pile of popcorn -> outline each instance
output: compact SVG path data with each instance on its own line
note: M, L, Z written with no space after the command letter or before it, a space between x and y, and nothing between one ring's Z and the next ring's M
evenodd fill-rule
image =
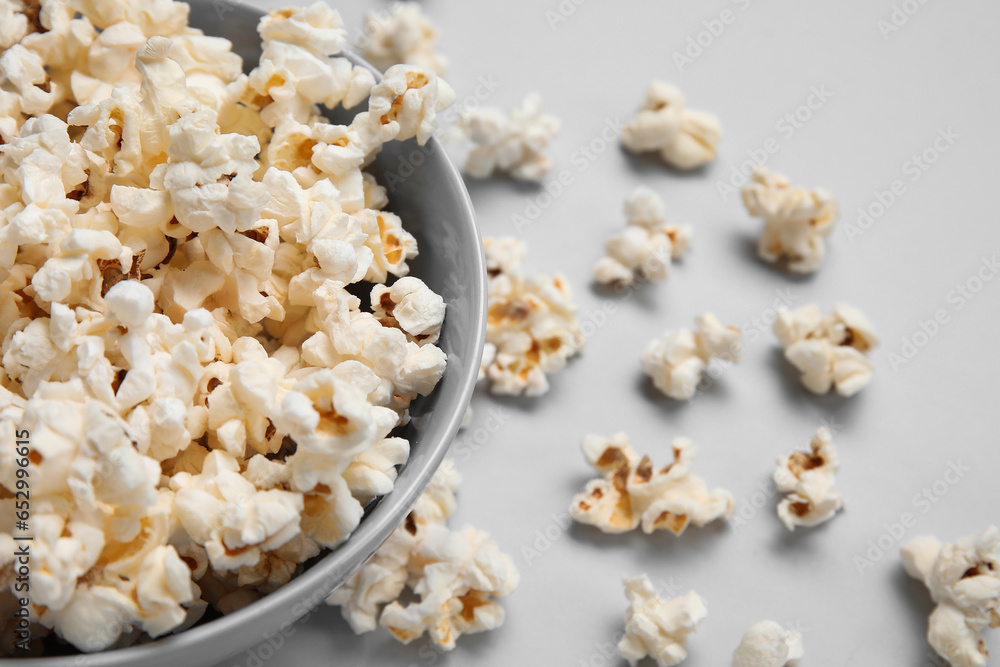
M363 170L386 141L429 138L453 91L429 68L396 64L377 85L371 72L339 56L347 37L339 15L324 4L272 12L259 23L264 55L248 76L229 42L188 27L188 5L167 0L43 0L40 5L12 0L0 4L0 442L14 442L16 430L31 433L30 467L33 536L30 610L34 639L52 632L82 651L95 651L185 629L211 606L229 613L288 582L320 550L340 545L359 523L366 504L389 491L410 447L391 432L408 421L409 403L432 390L445 369L446 355L435 345L445 313L444 300L407 271L418 247L398 216L387 210L387 191ZM12 602L15 465L13 449L0 447L0 565L0 608ZM328 123L320 107L353 107L368 102L348 126ZM474 614L477 623L495 623L496 611L489 606ZM412 627L414 611L403 610L398 627ZM470 541L470 559L490 550Z

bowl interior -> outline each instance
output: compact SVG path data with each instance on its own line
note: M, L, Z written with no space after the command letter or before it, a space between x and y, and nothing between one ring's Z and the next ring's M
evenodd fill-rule
M420 148L414 140L387 144L369 169L389 192L389 209L401 217L407 230L417 238L420 254L411 264L410 274L419 277L444 298L448 308L439 344L449 359L444 376L432 394L414 401L405 435L411 443L410 457L402 468L393 491L369 508L359 527L343 545L321 557L287 585L234 614L198 624L189 630L141 645L101 653L8 661L38 667L69 665L80 667L141 665L145 667L212 664L260 642L294 623L359 568L402 520L431 479L458 430L475 384L484 339L486 304L485 273L481 242L474 222L472 206L462 179L435 138ZM187 0L191 7L190 24L208 34L228 38L248 71L257 63L261 52L256 28L263 11L226 0ZM365 108L364 102L352 111L336 110L328 114L332 122L348 122L355 112ZM353 54L346 54L354 62L376 71Z

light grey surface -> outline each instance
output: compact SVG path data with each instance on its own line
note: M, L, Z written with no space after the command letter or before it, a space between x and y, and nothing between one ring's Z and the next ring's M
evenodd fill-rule
M649 285L626 300L590 338L583 355L552 379L552 392L537 400L498 400L479 392L470 438L497 413L504 423L478 450L457 444L456 460L465 479L453 525L473 524L490 532L522 570L521 587L506 601L507 621L499 631L461 638L453 654L440 655L424 640L403 647L382 631L354 638L335 609L323 610L295 629L279 649L244 653L222 665L578 665L625 664L601 658L599 644L617 637L626 605L619 577L640 572L706 597L710 614L690 643L689 667L724 667L744 630L761 619L797 623L805 632L806 665L931 665L924 635L930 604L925 591L901 572L895 539L884 557L859 575L853 560L907 511L918 521L902 539L929 532L949 541L997 522L999 456L996 429L1000 279L994 279L960 309L948 295L1000 249L995 210L1000 104L997 88L1000 6L989 2L929 2L885 40L877 23L893 14L893 2L584 2L552 31L544 13L560 3L521 0L496 3L429 0L422 4L441 29L459 98L472 94L481 76L501 83L487 103L509 108L535 89L564 126L553 148L556 172L566 168L574 180L520 236L529 244L528 269L561 272L570 280L585 320L601 310L607 297L592 290L589 273L606 236L622 226L621 202L632 187L645 183L665 197L670 219L691 221L696 233L690 254L665 283ZM557 530L552 519L592 475L578 449L583 434L628 431L636 448L663 462L672 436L691 436L702 448L695 468L711 485L730 489L740 504L770 477L775 457L805 444L823 419L836 424L846 510L822 527L787 533L774 514L774 497L742 528L717 524L676 537L668 534L606 536L586 527ZM799 304L849 302L869 313L884 341L872 355L877 371L872 384L852 400L806 395L779 355L769 327L747 342L746 360L687 406L646 393L637 359L644 343L667 328L690 326L695 316L710 309L728 324L743 325L769 308L778 290L790 290ZM772 135L781 147L766 163L806 186L826 185L844 210L823 268L813 278L793 280L758 262L751 248L761 223L748 218L736 196L722 202L715 184ZM680 85L693 108L717 112L726 130L717 162L701 173L682 176L628 156L612 144L591 162L580 162L580 149L596 138L609 119L628 119L654 76ZM510 216L522 212L542 191L498 180L469 185L485 235L518 235ZM693 64L680 73L671 57L725 8L736 17ZM897 178L907 190L863 235L848 239L844 229ZM894 370L888 359L940 308L950 319L912 360ZM939 128L950 128L960 137L916 182L902 170L912 155L932 146ZM825 86L833 96L787 139L774 124L808 99L812 86ZM971 468L925 514L913 497L944 476L952 461ZM529 565L522 551L547 530L558 538ZM358 26L362 8L384 5L349 3L341 8L349 27Z
M420 256L410 263L411 271L445 299L448 311L438 344L448 355L448 367L433 393L412 403L406 436L411 446L409 458L401 470L393 491L370 510L349 539L284 587L233 614L197 625L190 630L126 649L87 655L4 661L9 664L36 667L168 667L212 663L267 636L291 633L295 622L356 570L400 523L436 471L465 414L479 368L485 325L485 270L471 205L461 178L435 139L422 148L413 141L387 144L370 170L385 182L384 174L401 172L398 165L405 159L416 165L393 183L391 209L405 219L420 246ZM192 25L234 40L234 49L250 62L260 57L259 40L251 38L260 11L212 0L187 0L192 6Z

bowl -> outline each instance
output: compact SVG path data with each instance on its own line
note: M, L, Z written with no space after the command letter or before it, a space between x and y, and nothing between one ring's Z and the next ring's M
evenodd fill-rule
M438 346L448 355L447 368L435 391L411 404L411 420L406 435L411 445L410 457L400 471L393 491L370 507L359 526L345 543L323 556L290 583L235 613L199 624L183 632L131 647L91 654L5 660L5 664L38 667L80 667L210 665L246 649L289 627L324 599L359 568L402 521L433 476L459 428L476 383L485 334L486 318L486 285L482 244L474 222L473 208L462 179L436 138L421 147L413 140L386 144L370 170L389 190L390 208L418 240L419 256L410 263L410 274L421 278L447 302L447 312ZM209 34L228 38L248 70L257 63L261 52L256 26L264 11L227 0L186 0L191 7L191 25ZM348 122L354 112L338 110L327 115L335 122ZM379 71L350 52L343 54L355 63L370 69L380 78Z

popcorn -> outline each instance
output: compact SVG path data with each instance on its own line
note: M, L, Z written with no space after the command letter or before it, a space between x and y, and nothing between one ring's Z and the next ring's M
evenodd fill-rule
M520 272L520 262L524 254L524 246L519 240L485 238L484 243L489 280L488 291L487 339L489 354L484 355L481 371L490 381L492 393L535 396L543 394L549 390L547 375L562 369L570 357L579 353L585 343L568 282L560 275L541 275L525 279Z
M395 138L401 142L416 136L419 145L424 145L430 138L437 127L437 113L454 103L455 93L447 83L432 72L412 65L395 65L386 70L382 80L372 88L367 115L354 118L354 125L365 119L370 123L393 126L394 122L399 128Z
M758 244L758 255L772 265L786 258L789 270L798 273L811 273L817 270L822 263L825 253L823 238L829 236L839 215L837 204L830 193L822 189L808 191L800 187L793 187L786 177L766 170L756 166L751 176L751 181L742 191L743 201L750 215L764 218L765 225Z
M712 357L731 363L740 363L742 359L742 332L736 328L723 326L713 314L706 313L696 318L696 331L684 329L666 332L663 338L649 342L643 351L641 359L643 370L649 375L657 389L675 400L689 400L694 396Z
M583 441L583 453L588 463L604 476L588 482L583 492L575 496L569 511L573 520L595 526L607 533L627 532L641 525L643 532L649 534L658 529L666 529L679 537L690 523L700 527L717 519L731 516L734 505L733 495L722 489L708 490L706 482L692 473L692 465L699 448L686 438L675 438L671 444L675 461L656 471L648 456L639 457L631 448L626 433L619 433L609 438L589 434Z
M905 570L912 577L922 581L927 587L936 606L929 618L928 641L937 653L955 667L986 667L988 660L988 650L980 632L987 627L1000 627L1000 533L992 525L981 533L960 539L955 544L943 544L931 536L922 536L910 541L901 548L901 556Z
M618 652L633 666L648 655L661 667L671 667L680 663L687 657L686 644L690 636L707 615L706 601L693 590L684 596L667 601L660 599L647 575L643 574L635 577L624 577L623 582L629 605L625 619L625 633L618 645Z
M374 313L383 325L397 327L406 333L409 340L421 345L434 343L438 340L445 313L445 304L442 298L430 290L420 279L413 277L402 277L389 288L379 284L372 288L371 299Z
M290 118L305 124L315 115L315 104L333 108L342 103L347 108L355 106L369 94L375 82L372 73L363 67L355 67L344 57L335 57L345 46L346 34L340 15L324 3L318 2L306 8L293 8L273 11L262 19L258 28L263 41L263 52L258 65L249 76L249 91L255 93L249 101L261 108L260 116L267 126L276 127L283 118Z
M622 140L626 150L636 154L656 151L663 161L677 169L688 170L699 168L715 159L717 145L721 137L721 127L716 117L708 113L686 109L683 94L675 87L659 81L654 81L647 90L638 114L623 129Z
M790 494L783 498L777 508L778 515L788 529L793 531L796 525L811 527L831 519L835 513L843 507L844 501L835 484L835 475L839 468L837 452L828 429L820 427L810 444L810 451L797 451L788 456L778 458L774 479L778 492Z
M365 16L364 34L355 46L361 56L376 67L383 71L396 64L409 64L433 71L440 76L446 76L447 59L437 51L438 32L423 14L419 4L412 2L401 2L394 6L388 15L368 11Z
M692 234L690 224L667 225L663 201L650 189L640 185L626 198L625 209L627 224L625 230L609 239L605 245L606 256L600 259L594 267L595 277L599 283L625 287L633 284L637 276L641 279L663 280L667 277L671 260L678 260L687 252Z
M343 615L357 634L374 630L378 622L400 641L407 644L427 632L434 644L445 650L453 649L458 638L463 634L495 629L504 622L504 610L495 599L510 594L518 586L519 576L510 557L502 553L484 532L468 526L453 532L444 523L455 507L454 493L460 480L451 462L446 460L403 524L396 529L368 563L327 599L328 604L339 605ZM408 587L420 600L403 606L398 599Z
M33 560L31 623L36 639L52 632L82 651L105 650L183 630L197 622L210 604L223 613L237 610L290 581L308 560L348 539L370 504L391 491L410 444L388 433L409 421L409 402L432 391L447 366L439 341L445 313L444 300L408 271L418 245L401 218L388 210L387 190L365 169L384 142L412 137L425 142L454 93L435 73L410 66L392 68L378 87L371 72L339 56L347 37L339 15L324 4L272 12L259 25L265 55L249 76L230 42L187 27L188 5L167 0L0 1L0 439L12 442L22 428L31 432ZM423 625L440 637L496 626L503 615L493 599L517 580L482 533L446 531L419 563L440 563L423 605L405 609L400 624ZM430 491L418 510L440 524L453 508L455 481L446 474L443 489ZM0 505L11 505L17 479L13 450L0 448ZM319 107L354 106L370 96L368 108L346 126L326 122ZM0 546L13 544L13 522L0 521ZM12 588L7 556L0 556L0 588ZM352 296L359 288L374 295L371 304ZM7 609L10 595L0 590L0 609ZM5 651L10 625L0 624Z
M850 396L858 392L870 382L875 367L865 355L879 343L872 324L860 310L846 304L839 304L830 315L822 316L818 306L810 305L792 311L780 310L774 325L774 332L785 351L785 358L800 371L802 384L813 394L826 394L832 387L841 396Z
M752 626L744 635L734 654L733 667L780 667L796 664L803 655L802 637L799 633L784 629L775 621L763 621Z
M453 135L466 138L474 144L466 159L465 170L469 175L478 178L486 178L496 173L505 173L518 180L541 182L552 167L552 161L546 150L560 128L560 122L557 118L541 113L541 96L536 93L530 95L508 115L497 109L486 107L464 111L452 130Z

